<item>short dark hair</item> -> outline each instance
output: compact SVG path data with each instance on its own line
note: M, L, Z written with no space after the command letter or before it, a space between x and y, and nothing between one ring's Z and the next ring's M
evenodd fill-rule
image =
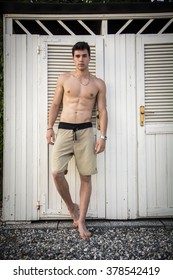
M72 54L74 57L74 52L77 50L87 50L90 58L90 47L87 42L78 42L73 46L72 50Z

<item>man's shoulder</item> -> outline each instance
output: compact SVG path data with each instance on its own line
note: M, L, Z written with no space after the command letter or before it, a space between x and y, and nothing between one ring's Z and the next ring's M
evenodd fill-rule
M71 76L71 72L63 72L65 73L60 74L59 79L65 79L70 77Z
M91 78L93 81L94 82L99 86L104 86L105 84L105 82L100 78L93 75L91 75Z

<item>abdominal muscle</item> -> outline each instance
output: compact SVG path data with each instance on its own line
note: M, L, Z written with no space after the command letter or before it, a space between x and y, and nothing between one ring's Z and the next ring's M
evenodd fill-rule
M92 102L85 99L84 101L83 99L84 104L83 105L81 99L78 99L77 102L68 102L63 102L63 109L62 111L60 120L63 122L74 123L80 123L89 122L91 121L93 106L93 100Z
M92 108L87 108L86 110L86 105L84 110L83 106L73 106L69 104L68 106L62 106L64 107L62 111L60 120L63 122L74 123L80 123L89 122L91 121L92 113Z

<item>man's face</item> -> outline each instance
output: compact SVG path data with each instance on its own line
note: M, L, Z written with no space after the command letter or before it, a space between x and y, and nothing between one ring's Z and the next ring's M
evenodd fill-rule
M75 64L77 69L81 71L86 70L88 67L89 61L90 63L90 58L87 50L76 50L74 53L74 55L73 60Z

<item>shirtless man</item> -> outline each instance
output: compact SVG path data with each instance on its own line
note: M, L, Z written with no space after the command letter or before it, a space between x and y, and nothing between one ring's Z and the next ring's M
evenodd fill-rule
M97 173L96 162L96 154L103 152L105 148L107 124L106 93L105 83L101 80L90 74L88 67L90 60L90 46L85 42L78 42L73 46L72 51L73 60L76 67L75 71L62 74L57 81L57 84L53 101L49 113L49 119L47 133L47 140L49 144L54 145L52 159L52 174L57 190L66 204L73 221L74 226L78 227L78 230L82 239L87 239L92 235L86 227L85 220L90 200L92 186L91 185L91 175ZM79 173L81 182L80 191L80 206L76 205L72 200L69 190L68 184L65 178L65 174L67 173L67 166L70 159L74 154ZM94 138L92 125L91 121L92 111L97 99L97 108L99 113L100 125L100 136L94 144ZM63 107L61 115L57 138L55 141L55 136L53 126L58 114L59 108L62 101Z

